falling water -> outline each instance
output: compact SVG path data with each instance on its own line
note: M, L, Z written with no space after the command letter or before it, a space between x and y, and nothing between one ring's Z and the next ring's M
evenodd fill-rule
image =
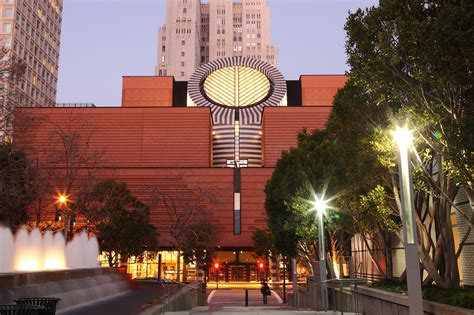
M0 246L2 253L0 256L0 273L52 270L89 268L98 267L99 247L95 236L90 238L83 232L75 236L67 245L62 234L48 231L42 235L38 228L33 229L30 233L25 229L20 229L14 237L8 228L0 227Z

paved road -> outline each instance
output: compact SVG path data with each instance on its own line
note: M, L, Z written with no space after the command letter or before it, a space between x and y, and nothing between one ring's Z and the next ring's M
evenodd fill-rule
M119 315L131 315L138 314L140 311L142 306L151 303L159 301L159 297L163 294L162 287L156 284L143 284L145 285L140 285L135 289L104 300L91 303L87 305L60 312L58 312L58 315L106 315L110 314Z

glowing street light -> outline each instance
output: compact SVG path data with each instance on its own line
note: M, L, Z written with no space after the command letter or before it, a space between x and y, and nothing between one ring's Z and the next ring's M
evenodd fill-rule
M406 265L408 293L409 311L410 315L423 315L423 305L420 272L419 267L420 263L417 245L418 243L417 238L413 194L412 175L410 163L409 153L411 149L412 137L411 131L406 127L398 127L393 134L394 141L396 142L399 150L399 173L400 195L402 211L402 219L404 235L404 241Z
M68 206L67 208L69 201L69 195L63 194L64 193L59 193L57 197L56 196L57 202L60 206L60 207L65 209L64 219L64 237L67 242L68 230Z
M67 204L68 201L68 197L66 195L60 194L57 199L60 204L63 205Z
M216 274L216 289L218 289L219 275L220 264L217 262L214 263L214 267Z
M320 260L319 265L320 272L321 290L321 304L322 308L326 310L328 305L328 299L326 279L326 271L325 248L324 221L323 218L327 208L329 207L327 201L322 198L316 196L314 201L312 202L313 206L317 213L318 221L318 229L319 235L318 239L319 243L319 256Z

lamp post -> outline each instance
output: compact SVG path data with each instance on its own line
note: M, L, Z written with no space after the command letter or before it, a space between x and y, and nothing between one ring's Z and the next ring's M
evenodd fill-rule
M216 273L216 289L218 289L219 275L219 267L220 267L219 263L215 263L214 266Z
M61 208L65 209L64 220L64 237L67 242L68 230L68 212L67 203L69 202L68 195L63 194L59 194L57 197L57 201L59 204Z
M410 315L423 315L423 306L420 271L419 267L420 263L417 245L418 244L417 237L416 222L414 208L412 177L409 156L412 136L410 131L405 127L399 128L394 133L394 139L397 144L399 151L399 164L398 162L399 175L400 193L404 239L406 266L408 292L409 312Z
M327 206L327 202L321 198L316 197L314 203L314 207L317 211L318 225L318 230L319 234L318 238L319 244L319 256L320 260L319 265L320 272L321 290L321 305L324 310L327 310L328 303L328 299L326 279L326 270L325 247L324 222L323 219Z

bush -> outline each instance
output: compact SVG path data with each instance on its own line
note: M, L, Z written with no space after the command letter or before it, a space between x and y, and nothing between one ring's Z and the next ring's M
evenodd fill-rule
M429 286L423 287L423 297L424 299L440 303L470 309L474 309L474 287L466 287L462 289L442 289L433 285ZM392 280L383 280L385 281L374 282L370 287L391 292L407 295L407 287L406 283Z

